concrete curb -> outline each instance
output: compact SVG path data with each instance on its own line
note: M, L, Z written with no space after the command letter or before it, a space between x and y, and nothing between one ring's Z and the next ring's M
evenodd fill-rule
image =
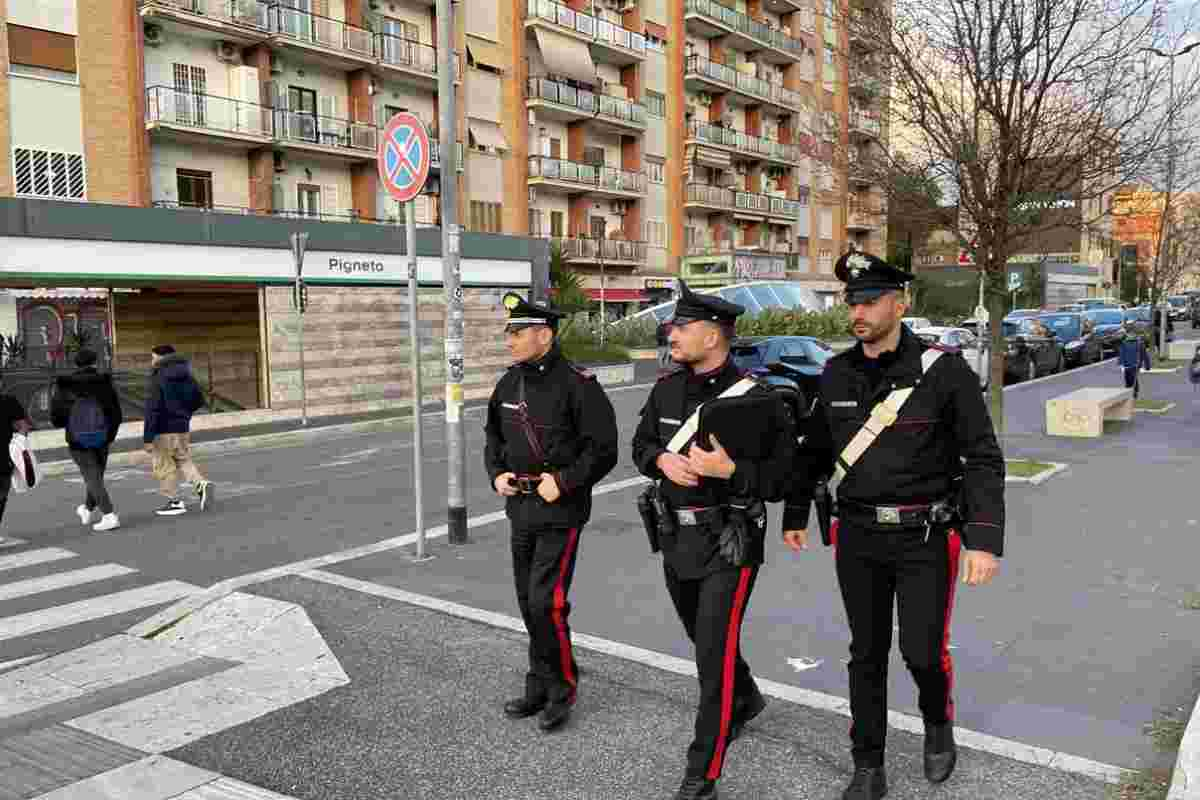
M1141 408L1135 408L1135 413L1142 413L1158 415L1166 414L1177 406L1177 403L1172 402L1159 409Z
M1171 783L1166 800L1200 800L1200 699L1198 699L1194 708L1180 745L1179 751Z
M1030 477L1024 477L1006 476L1005 481L1006 485L1010 484L1039 486L1044 483L1052 477L1066 470L1069 466L1065 463L1049 462L1041 462L1048 464L1050 468ZM1011 459L1014 460L1025 460L1023 459Z
M1175 374L1181 367L1173 367L1171 368L1154 368L1142 371L1142 374Z

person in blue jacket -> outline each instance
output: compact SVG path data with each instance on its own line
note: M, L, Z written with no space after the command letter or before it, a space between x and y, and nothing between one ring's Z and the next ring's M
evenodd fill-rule
M1151 364L1145 340L1133 330L1128 323L1124 326L1124 337L1119 347L1119 360L1123 371L1126 388L1133 388L1135 400L1139 394L1139 373L1142 368L1149 369Z
M145 451L153 457L153 473L167 502L155 512L161 516L172 516L186 513L188 507L178 494L179 474L193 485L202 512L208 508L212 498L212 485L198 469L191 456L190 429L191 418L205 403L202 391L191 372L189 362L170 345L159 345L152 349L152 371L147 385L143 435Z

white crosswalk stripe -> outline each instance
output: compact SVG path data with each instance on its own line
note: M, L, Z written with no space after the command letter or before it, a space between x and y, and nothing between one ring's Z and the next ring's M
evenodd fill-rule
M67 572L0 585L0 600L4 600L33 595L134 573L138 570L117 564L107 563Z
M77 557L74 552L60 548L43 548L0 557L0 571L12 570L70 558Z

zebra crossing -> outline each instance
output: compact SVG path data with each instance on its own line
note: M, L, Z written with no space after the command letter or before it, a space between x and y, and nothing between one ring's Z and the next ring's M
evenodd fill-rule
M132 567L83 557L73 551L58 546L16 551L0 549L0 651L5 657L0 670L11 668L23 659L45 652L69 649L121 631L158 607L175 601L198 590L196 586L176 580L156 581Z

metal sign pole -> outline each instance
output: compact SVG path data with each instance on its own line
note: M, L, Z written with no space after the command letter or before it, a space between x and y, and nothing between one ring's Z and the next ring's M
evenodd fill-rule
M457 223L457 152L455 144L457 126L455 85L454 8L451 0L437 0L439 71L438 93L440 118L439 127L441 158L442 242L443 280L446 294L445 341L446 376L445 423L448 458L447 522L448 540L451 544L467 543L467 522L465 492L465 439L463 431L464 316L460 266L460 229Z
M422 391L418 309L418 264L416 245L415 203L410 199L406 204L406 251L408 255L408 287L409 321L413 398L414 449L413 461L415 506L417 539L416 548L416 560L425 560L426 537L423 510L423 468Z
M297 314L299 358L300 386L302 409L302 426L308 426L304 352L304 304L303 300L304 288L302 277L302 270L308 235L307 233L301 232L291 234L291 241L296 273L293 299Z

